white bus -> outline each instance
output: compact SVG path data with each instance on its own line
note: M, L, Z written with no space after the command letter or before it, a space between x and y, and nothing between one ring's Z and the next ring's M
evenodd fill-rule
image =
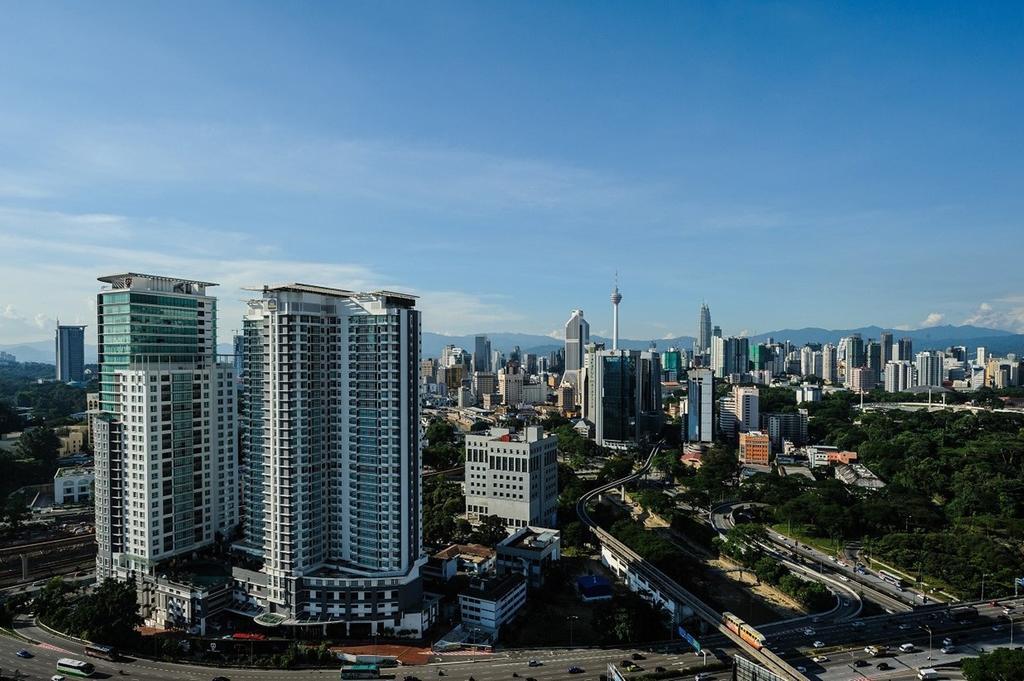
M904 585L902 580L897 576L884 570L878 570L878 576L884 581L902 589Z
M95 672L95 668L91 663L69 658L62 658L57 661L57 671L64 675L68 675L84 677L91 677Z

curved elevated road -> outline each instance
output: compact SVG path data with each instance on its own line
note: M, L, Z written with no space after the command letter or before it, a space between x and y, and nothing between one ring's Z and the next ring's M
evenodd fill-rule
M756 650L723 624L722 616L689 591L680 586L673 580L598 525L591 518L586 506L599 495L638 478L649 471L655 456L660 451L661 443L654 445L642 466L629 475L601 486L582 495L576 505L576 512L582 523L589 527L601 543L629 561L630 568L649 582L657 585L676 602L688 604L698 615L731 641L750 658L784 678L791 679L806 678L780 657L768 649Z

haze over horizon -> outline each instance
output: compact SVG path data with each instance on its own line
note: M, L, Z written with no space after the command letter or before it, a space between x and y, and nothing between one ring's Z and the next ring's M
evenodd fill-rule
M609 335L612 276L619 271L623 336L635 338L693 335L702 298L727 335L799 327L850 328L866 323L899 329L966 323L1024 333L1024 281L1017 261L1023 211L1024 16L1015 4L965 5L662 3L648 5L442 2L421 6L374 3L295 7L237 1L191 7L113 2L96 5L11 4L0 30L6 65L0 74L0 243L0 344L47 339L56 320L94 325L95 277L129 270L220 281L221 341L241 322L245 286L300 281L357 289L393 288L420 294L426 329L455 335L496 328L545 335L559 331L572 308L584 308L596 334Z

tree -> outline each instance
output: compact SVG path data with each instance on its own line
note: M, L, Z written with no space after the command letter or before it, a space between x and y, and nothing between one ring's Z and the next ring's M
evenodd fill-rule
M7 499L3 512L4 521L9 525L12 531L17 529L21 521L30 517L30 511L26 505L24 497L20 495L13 495Z
M504 523L500 517L495 515L490 515L482 518L473 533L473 542L488 546L494 546L507 537L508 533Z
M22 434L17 443L16 452L21 458L42 462L49 468L55 466L58 450L60 446L60 441L53 429L43 426L39 426L28 430Z
M999 648L989 653L982 653L978 658L964 658L962 665L962 673L968 681L1024 681L1024 650L1016 649Z

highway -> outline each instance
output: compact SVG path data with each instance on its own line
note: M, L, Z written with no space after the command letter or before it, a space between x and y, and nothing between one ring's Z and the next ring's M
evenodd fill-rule
M574 665L583 669L580 680L593 681L606 670L608 663L619 663L630 658L638 649L590 649L585 648L536 651L511 651L472 659L454 656L444 662L420 666L401 667L385 673L385 677L401 680L409 675L423 680L443 678L453 681L467 681L471 676L477 681L510 681L514 672L524 679L532 677L540 681L551 681L568 678L567 668ZM272 670L226 669L160 662L140 659L115 663L90 659L98 669L97 678L123 678L141 681L199 681L221 675L233 681L268 681L279 678L291 681L319 681L338 678L338 669L298 670ZM44 681L56 672L56 662L61 656L85 660L81 644L53 635L37 627L30 620L22 619L16 622L16 631L35 640L36 644L23 642L11 637L0 636L0 672L9 677L16 668L31 681ZM639 649L644 658L637 662L643 669L652 671L657 667L680 671L680 677L691 677L702 665L702 659L691 653ZM27 660L16 657L14 652L23 647L33 653L34 657ZM729 677L725 672L712 676L722 681ZM529 667L531 658L543 663L537 667ZM118 670L125 670L126 676L118 675Z
M674 602L690 606L700 617L733 643L746 656L784 678L802 678L796 670L772 651L766 649L758 650L745 643L742 639L723 624L722 616L662 572L597 525L588 514L587 505L599 495L632 481L648 472L655 457L660 449L660 443L653 446L647 459L639 469L624 477L601 486L582 495L576 504L576 512L582 523L590 528L602 545L628 560L630 568L652 585L657 586Z
M912 592L903 591L871 574L859 574L850 566L837 562L833 557L768 529L767 536L772 546L761 546L766 550L772 551L779 557L785 559L790 566L798 565L805 574L814 574L818 580L834 586L839 582L846 587L846 593L853 592L856 596L877 604L890 612L905 612L911 610L914 604L921 604L922 600ZM742 502L728 502L715 507L711 513L711 523L716 530L723 534L735 525L733 515L738 508L760 505Z

